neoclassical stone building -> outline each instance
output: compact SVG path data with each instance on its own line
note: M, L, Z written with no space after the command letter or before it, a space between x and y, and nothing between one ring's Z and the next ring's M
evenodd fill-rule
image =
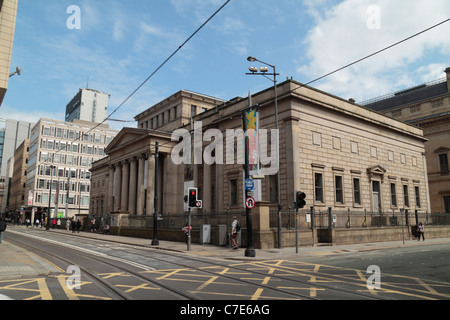
M373 99L365 104L365 107L372 109L398 120L421 128L427 141L425 145L431 204L431 210L434 212L443 212L450 213L450 168L449 164L450 154L450 67L445 70L446 77L427 83L391 94Z
M290 207L295 199L295 190L306 192L307 207L313 206L319 210L354 210L376 212L390 212L401 208L425 212L430 210L423 131L417 128L382 115L351 102L291 80L278 84L279 158L280 190L277 190L276 176L277 168L272 165L261 165L255 198L266 203L276 203L278 191L283 209ZM228 131L242 128L242 110L248 107L250 99L241 97L226 101L186 91L181 91L137 116L138 128L125 128L116 137L105 151L108 157L94 163L91 169L92 175L91 213L150 215L154 212L155 186L155 162L158 161L157 212L163 215L169 213L183 213L184 207L185 181L192 179L195 186L199 188L199 197L203 202L202 212L242 211L244 207L244 178L242 160L242 141L235 140L233 152L225 148L226 143L213 144L218 135L206 138L207 131L223 133L224 140ZM272 130L276 128L274 112L274 89L270 88L252 95L252 105L258 105L259 143L267 157L274 159ZM191 166L174 163L172 150L181 143L181 139L172 139L173 130L182 128L188 131L196 127L201 129L199 138L192 132L191 138L202 144L203 162L193 165L192 178L186 173ZM208 164L204 159L207 155L216 157L214 163ZM155 143L159 143L159 159L155 160ZM101 209L99 203L106 204Z

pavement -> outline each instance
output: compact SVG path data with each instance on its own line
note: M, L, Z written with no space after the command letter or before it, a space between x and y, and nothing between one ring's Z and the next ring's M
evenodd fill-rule
M43 228L29 227L34 230L45 232L64 234L70 237L79 237L95 239L113 243L125 244L175 252L188 255L234 260L269 260L317 258L335 256L352 253L365 252L402 247L421 246L445 243L450 243L450 238L428 239L425 242L414 240L397 241L332 246L328 245L320 245L316 247L299 247L297 254L297 249L293 247L266 249L255 249L255 257L245 257L246 248L233 249L229 247L218 246L207 244L202 245L192 242L189 252L186 243L160 240L157 245L151 245L153 239L147 239L110 235L104 235L99 233L87 232L73 233L64 229L51 229L47 231ZM5 232L2 243L0 243L0 280L8 279L27 278L45 276L52 272L57 272L56 268L47 260L31 252L17 246L8 241L8 232L20 233L26 230L26 226L9 226Z

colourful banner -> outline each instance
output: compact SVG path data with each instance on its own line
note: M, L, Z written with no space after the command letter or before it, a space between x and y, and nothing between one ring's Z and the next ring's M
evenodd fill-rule
M247 133L249 140L249 168L250 172L253 171L257 171L259 168L259 148L258 133L259 117L259 113L254 109L245 112L245 116L247 125Z

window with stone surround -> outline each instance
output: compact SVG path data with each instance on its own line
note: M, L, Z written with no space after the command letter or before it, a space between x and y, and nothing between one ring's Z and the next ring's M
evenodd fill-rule
M361 205L361 197L360 182L360 178L353 178L353 193L354 197L353 197L355 206L356 205Z
M230 182L230 205L233 206L237 206L238 203L237 198L237 179L231 179Z
M344 203L343 194L343 177L339 175L336 175L335 178L335 202L338 204L342 204Z
M317 202L323 203L324 202L323 189L323 174L321 173L316 173L318 172L314 173L314 185L315 189L314 200Z

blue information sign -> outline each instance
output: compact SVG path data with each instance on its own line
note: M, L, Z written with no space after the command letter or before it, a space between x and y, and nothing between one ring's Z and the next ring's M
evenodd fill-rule
M245 186L246 190L251 191L254 189L254 185L255 185L253 180L251 179L246 179L245 182Z

